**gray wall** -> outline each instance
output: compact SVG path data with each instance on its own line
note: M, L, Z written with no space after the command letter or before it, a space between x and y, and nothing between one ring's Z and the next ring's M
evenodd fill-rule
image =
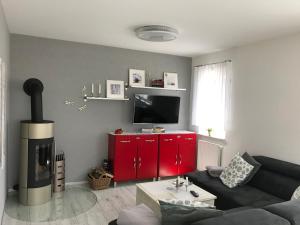
M4 14L2 6L0 1L0 56L5 62L7 66L7 69L9 70L9 34ZM6 164L6 160L4 157L4 161L5 160L3 165L0 169L0 222L1 222L4 206L6 195L6 188L7 190L6 183L6 170L7 172ZM7 77L9 73L9 72L8 70L7 72ZM3 150L6 151L6 149Z
M299 61L300 57L300 34L289 36L222 51L193 58L193 65L215 62L221 61L225 59L232 59L233 70L232 125L226 136L227 145L224 150L224 163L227 164L235 153L247 151L251 154L256 155L264 155L300 164L300 155L299 151L300 141L300 121L299 117L300 113L300 105L299 101L300 91L300 77L299 73L300 69Z
M80 112L72 107L64 105L64 100L70 97L81 104L81 89L84 84L100 81L103 87L107 79L123 80L128 81L128 68L145 69L154 78L161 78L164 71L177 72L179 76L179 83L180 87L189 89L190 85L191 65L191 58L182 57L123 49L117 48L46 39L19 35L11 35L11 59L12 67L10 84L11 90L11 112L9 138L9 154L8 183L10 187L17 182L18 175L19 137L19 121L30 117L29 97L22 91L22 84L27 78L35 77L43 81L45 88L43 93L44 111L44 119L55 120L55 136L58 149L64 150L67 158L66 165L66 177L68 182L85 180L88 169L100 164L102 160L107 157L107 133L117 128L122 128L128 131L135 131L141 127L131 124L133 102L103 101L89 102L87 112ZM172 95L181 95L181 101L180 121L178 125L165 126L170 129L188 129L189 103L189 91L185 92L155 91L136 90L130 89L127 94L130 98L134 93L146 93Z

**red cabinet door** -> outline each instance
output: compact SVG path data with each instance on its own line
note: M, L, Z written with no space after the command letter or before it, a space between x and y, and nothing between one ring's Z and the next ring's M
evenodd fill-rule
M175 135L170 135L164 134L159 136L159 175L160 177L169 176L174 176L178 174L178 145L177 136Z
M178 169L180 176L189 172L193 172L196 168L197 149L197 145L196 134L182 134L181 137L179 144L178 151Z
M137 154L137 143L134 137L132 136L127 135L125 136L117 136L116 138L115 149L114 176L114 180L118 182L119 181L133 180L136 179Z
M153 178L157 177L157 173L158 153L158 136L156 135L143 135L140 140L138 145L137 164L137 178L140 179L144 179Z

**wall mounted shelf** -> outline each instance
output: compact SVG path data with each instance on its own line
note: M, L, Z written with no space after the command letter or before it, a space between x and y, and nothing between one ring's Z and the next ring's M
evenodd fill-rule
M111 101L109 100L116 101L128 101L131 99L127 98L122 99L114 98L110 98L100 97L84 96L83 98L85 102L91 100L100 100Z
M176 91L186 91L186 89L182 88L173 89L169 88L154 87L148 87L150 86L146 87L137 87L129 86L126 88L131 88L142 89L146 89L161 90Z

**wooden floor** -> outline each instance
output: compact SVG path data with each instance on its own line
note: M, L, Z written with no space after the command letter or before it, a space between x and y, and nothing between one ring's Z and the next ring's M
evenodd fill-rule
M17 220L10 217L5 213L2 220L2 225L106 225L112 220L116 219L120 211L125 208L135 206L136 188L134 184L129 184L118 187L106 189L107 190L94 191L97 197L97 202L95 206L85 213L79 215L72 218L67 219L48 222L30 222Z

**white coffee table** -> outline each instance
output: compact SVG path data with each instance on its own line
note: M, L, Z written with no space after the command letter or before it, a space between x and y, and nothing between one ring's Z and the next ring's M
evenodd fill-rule
M217 197L214 195L208 192L193 184L188 187L188 191L186 191L186 187L184 185L176 189L173 183L176 179L167 180L150 182L136 184L137 189L136 192L136 203L137 205L142 203L146 205L154 211L156 215L161 216L159 203L158 200L189 200L193 202L197 201L208 204L208 205L213 206L215 201ZM197 198L191 195L190 190L196 191L200 195Z

